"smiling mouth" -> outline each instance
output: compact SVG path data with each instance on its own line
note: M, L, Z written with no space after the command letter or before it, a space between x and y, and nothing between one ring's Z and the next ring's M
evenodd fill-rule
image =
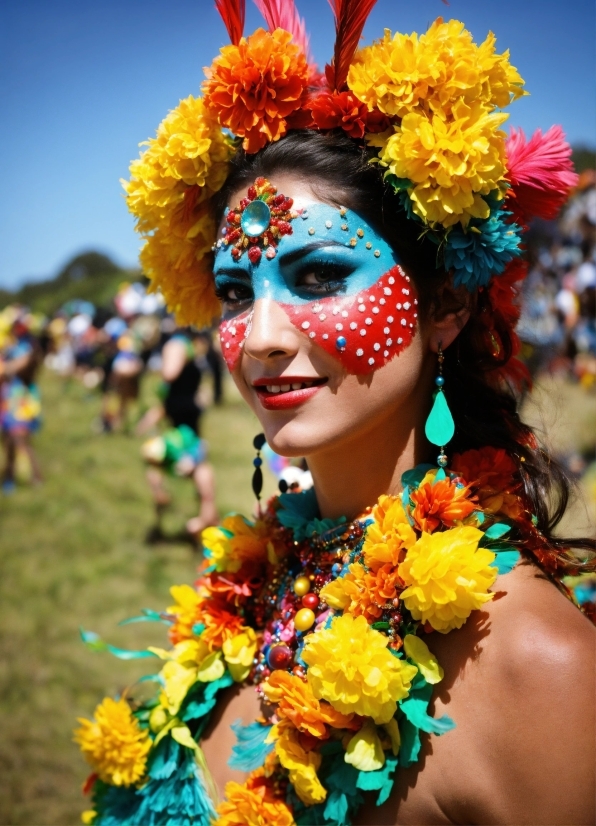
M313 396L329 380L326 378L284 377L258 379L253 382L253 386L262 404L269 409L278 409L282 407L291 407L303 403Z

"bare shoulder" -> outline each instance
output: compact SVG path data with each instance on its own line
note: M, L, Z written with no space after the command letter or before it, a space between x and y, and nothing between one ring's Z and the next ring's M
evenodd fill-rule
M464 781L468 784L463 807L456 801L449 801L460 822L538 824L594 824L596 629L535 566L525 563L497 581L498 592L484 615L474 619L461 631L433 641L447 678L436 699L436 713L450 713L469 740L470 759Z

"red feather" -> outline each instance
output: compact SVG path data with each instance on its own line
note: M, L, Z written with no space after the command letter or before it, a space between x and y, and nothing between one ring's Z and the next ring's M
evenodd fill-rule
M301 48L309 64L316 69L310 50L309 40L304 21L298 13L294 0L254 0L255 4L263 16L270 31L280 28L290 32L294 43Z
M232 44L237 45L242 37L244 28L245 18L245 0L215 0L215 5L217 10L222 18L225 25Z
M326 74L331 91L342 91L348 75L349 67L360 40L365 23L377 0L329 0L336 21L336 36L333 63L326 66Z

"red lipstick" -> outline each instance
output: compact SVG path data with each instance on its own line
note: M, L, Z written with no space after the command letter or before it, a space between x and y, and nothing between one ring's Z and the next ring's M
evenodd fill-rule
M267 377L254 380L252 384L263 407L269 410L278 410L291 408L302 404L314 396L326 382L327 378L298 376L282 376L280 377Z

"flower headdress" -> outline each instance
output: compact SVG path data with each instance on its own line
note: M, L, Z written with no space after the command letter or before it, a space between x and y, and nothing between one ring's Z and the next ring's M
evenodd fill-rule
M332 61L321 75L311 59L304 23L298 15L293 0L254 0L268 26L244 37L245 0L215 0L231 40L205 71L203 98L187 97L167 116L139 159L131 164L131 180L124 183L128 205L145 240L140 260L155 289L159 288L181 323L208 324L219 314L211 277L216 230L212 199L227 179L230 159L240 144L249 155L282 138L290 129L344 130L350 137L378 150L374 160L399 195L404 211L437 246L439 263L451 274L454 286L474 291L486 288L490 305L512 328L517 320L516 285L526 274L521 256L524 232L533 216L553 218L577 180L561 127L556 126L527 140L522 130L512 130L509 138L501 127L508 116L504 109L524 94L524 82L506 52L498 54L492 32L478 46L460 21L437 19L423 35L386 34L372 45L357 49L365 21L376 0L329 0L336 20L336 39Z

